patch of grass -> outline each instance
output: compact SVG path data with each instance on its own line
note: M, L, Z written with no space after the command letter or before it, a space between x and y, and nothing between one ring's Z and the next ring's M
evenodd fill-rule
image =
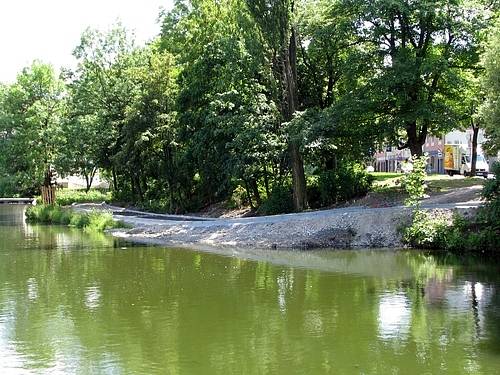
M62 189L56 191L56 204L63 206L68 205L75 203L99 203L112 200L111 192L104 192L100 190L92 189L88 192L84 190L70 189Z
M462 176L455 176L451 177L447 175L431 175L426 177L426 182L428 187L430 191L445 192L460 188L475 186L479 185L483 186L487 180L481 177L469 177L465 178Z
M447 192L455 189L480 185L484 186L486 179L479 177L469 177L457 176L451 177L447 175L437 174L425 176L425 183L427 186L426 192L432 195L432 193ZM384 173L387 177L376 180L371 190L384 198L390 199L391 196L400 197L406 195L402 186L403 179L404 174ZM397 177L390 177L391 175Z
M376 182L381 182L396 178L400 178L402 175L401 173L389 172L372 172L368 174L373 175L375 183Z
M373 185L372 190L376 192L382 193L389 192L399 192L403 191L402 186L402 175L397 176L399 177L389 179L382 181L376 181Z
M28 208L26 212L27 221L31 223L64 225L81 228L87 231L97 231L101 232L107 229L126 227L126 225L122 222L113 220L112 213L95 211L89 212L77 212L70 209L54 205L36 205Z

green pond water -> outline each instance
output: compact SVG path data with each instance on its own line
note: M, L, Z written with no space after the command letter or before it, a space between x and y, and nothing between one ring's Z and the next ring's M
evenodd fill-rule
M466 261L414 251L290 251L226 250L218 252L136 246L117 241L109 236L56 227L31 226L24 224L20 206L0 206L0 374L371 374L500 374L500 274L498 266L476 260Z

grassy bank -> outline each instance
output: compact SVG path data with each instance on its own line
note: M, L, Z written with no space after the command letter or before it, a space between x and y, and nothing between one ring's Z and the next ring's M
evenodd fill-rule
M31 223L42 224L48 224L63 225L81 228L88 231L103 231L107 229L117 228L126 226L123 222L115 221L110 213L98 212L99 211L85 212L76 212L71 209L62 207L55 205L36 205L28 208L26 212L27 221Z

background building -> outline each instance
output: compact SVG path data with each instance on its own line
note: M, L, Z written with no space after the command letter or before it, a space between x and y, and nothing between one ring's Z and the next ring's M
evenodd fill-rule
M427 153L429 156L427 169L428 173L444 173L444 157L443 152L445 144L457 144L462 146L470 156L472 153L472 128L465 131L456 130L448 133L443 137L428 136L423 146L423 151ZM374 155L375 159L374 167L376 172L400 172L401 163L409 159L411 156L409 149L399 150L393 146L388 146ZM484 154L481 145L485 142L484 131L480 128L478 138L478 143L477 150L478 154Z

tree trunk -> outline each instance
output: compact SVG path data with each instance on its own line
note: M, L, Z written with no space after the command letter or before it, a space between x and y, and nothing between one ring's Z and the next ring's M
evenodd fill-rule
M97 171L97 168L93 167L89 176L85 171L84 174L86 181L86 192L88 193L91 188L95 175Z
M143 190L141 184L141 180L139 176L135 175L134 176L134 182L136 185L137 191L139 195L140 202L142 202L144 201L144 197Z
M116 173L114 166L113 165L112 170L113 187L113 188L116 193L118 190L117 176Z
M471 168L470 172L471 176L475 176L476 174L477 151L478 137L479 130L479 126L472 124L473 135L472 138L472 147L471 164Z
M297 83L296 54L296 36L294 27L292 27L288 48L284 49L281 63L282 67L283 103L283 116L285 121L291 121L294 113L297 109L298 100ZM289 149L292 172L293 188L293 199L295 211L301 211L307 207L306 188L306 184L303 161L300 151L300 143L292 135L289 144Z
M270 193L269 184L269 180L268 173L266 165L264 165L264 184L266 193L266 197L269 197Z
M306 194L306 184L303 161L298 142L292 141L290 144L290 151L292 168L293 184L293 197L294 209L297 211L301 211L307 207Z
M43 186L46 187L50 187L52 184L52 171L48 168L45 174L44 179Z
M136 193L134 178L131 174L130 176L130 180L131 192L133 198L135 199Z
M85 172L83 172L84 178L85 176L86 188L86 193L88 193L90 189L90 179L89 175Z
M421 156L423 155L423 151L422 144L419 144L418 142L407 145L409 148L412 156Z
M247 197L248 200L250 205L251 209L254 209L254 207L251 196L250 191L249 185L247 180L245 179L244 181L245 185L245 189Z
M258 188L257 180L255 178L251 178L250 181L250 186L253 192L253 194L256 200L257 206L261 206L259 205L263 202L262 201Z
M427 127L428 126L424 125L419 134L418 131L416 122L406 124L406 128L407 138L407 142L403 148L409 148L412 156L423 156L423 149L422 147L425 142L427 135Z
M174 208L173 210L174 204L174 194L173 183L172 185L169 181L169 189L168 187L169 193L169 212L172 213L174 212Z

